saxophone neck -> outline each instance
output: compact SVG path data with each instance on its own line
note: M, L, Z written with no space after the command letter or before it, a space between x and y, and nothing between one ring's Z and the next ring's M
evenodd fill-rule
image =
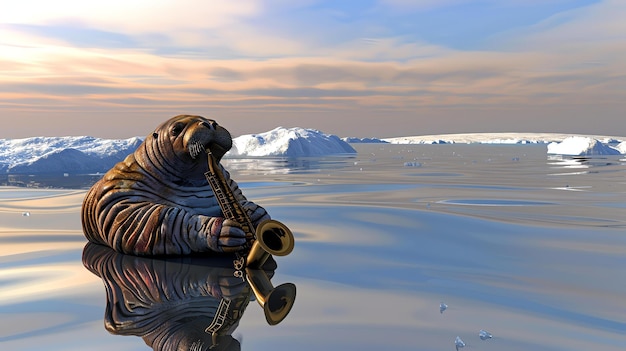
M213 155L210 150L207 149L208 169L209 172L215 175L216 174L219 172L220 172L218 163L216 159Z
M208 170L205 174L206 178L214 193L217 201L221 209L224 218L236 221L241 225L243 230L249 238L254 239L255 237L255 229L248 215L245 210L238 201L222 171L217 161L210 152L207 151L208 159Z

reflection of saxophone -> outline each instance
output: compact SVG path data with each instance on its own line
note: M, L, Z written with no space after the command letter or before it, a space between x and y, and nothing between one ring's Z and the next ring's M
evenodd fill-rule
M205 332L211 335L212 343L211 349L219 345L219 337L231 333L238 323L250 300L247 297L243 299L234 299L236 300L222 298L211 323L205 330Z
M240 270L245 267L255 269L260 268L271 255L283 256L288 254L293 250L294 244L294 240L292 232L281 222L274 220L266 220L262 222L255 228L245 210L234 196L219 167L216 160L208 149L208 164L209 168L205 175L216 197L225 218L238 222L247 236L254 241L245 259L243 257L235 263L235 269Z
M284 283L276 287L272 285L266 272L262 270L256 270L246 269L246 278L255 296L257 301L263 308L267 323L271 325L275 325L279 323L285 318L292 308L295 301L296 291L296 286L292 283Z
M274 288L266 272L262 270L250 269L245 269L246 280L255 296L257 301L263 309L267 323L271 325L275 325L281 322L289 313L295 301L296 291L296 286L291 283L284 283ZM232 331L233 326L238 322L249 301L238 300L234 301L228 299L222 298L216 312L211 324L204 331L211 335L213 346L218 346L218 337Z

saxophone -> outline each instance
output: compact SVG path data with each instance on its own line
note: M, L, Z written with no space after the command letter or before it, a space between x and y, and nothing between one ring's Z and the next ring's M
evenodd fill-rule
M236 221L240 224L245 234L253 243L247 245L244 251L247 255L238 254L238 258L234 264L236 270L240 271L244 268L259 269L271 255L283 256L287 255L293 250L294 244L294 238L290 229L280 222L275 220L266 220L262 222L255 228L246 211L235 197L220 168L215 158L209 150L207 150L208 160L208 171L204 174L215 195L224 216L224 218Z
M246 247L247 255L238 255L238 259L234 260L235 275L245 278L255 296L257 301L263 309L268 324L273 325L280 323L290 311L295 301L296 289L295 285L291 283L285 283L275 287L271 283L266 273L260 269L269 257L271 255L283 256L288 254L293 250L294 240L292 232L281 222L274 220L266 220L262 222L255 228L246 211L235 197L220 168L215 158L208 149L208 171L204 174L214 193L222 211L224 217L238 222L248 238L252 239L253 244ZM241 301L234 304L228 300L222 299L211 324L204 331L212 335L213 343L212 348L216 346L218 336L227 330L240 318L247 304Z

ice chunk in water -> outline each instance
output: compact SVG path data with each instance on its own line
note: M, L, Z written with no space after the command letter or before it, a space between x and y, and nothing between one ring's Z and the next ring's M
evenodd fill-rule
M479 332L479 336L481 340L485 340L490 339L493 337L492 334L487 331L481 329Z
M442 302L440 304L440 313L443 313L448 307L448 305Z
M465 347L465 344L462 339L458 336L457 336L455 340L455 342L456 350L458 351L460 347L461 348Z
M406 167L421 167L421 163L419 162L405 162L404 165Z

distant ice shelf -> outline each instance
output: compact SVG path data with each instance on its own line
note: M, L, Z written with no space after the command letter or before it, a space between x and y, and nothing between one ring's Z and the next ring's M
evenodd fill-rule
M605 136L597 135L577 135L553 133L463 133L459 134L447 134L412 136L389 138L359 138L351 137L342 139L351 143L378 143L401 144L521 144L535 144L546 145L548 154L575 156L612 155L626 154L626 137Z

